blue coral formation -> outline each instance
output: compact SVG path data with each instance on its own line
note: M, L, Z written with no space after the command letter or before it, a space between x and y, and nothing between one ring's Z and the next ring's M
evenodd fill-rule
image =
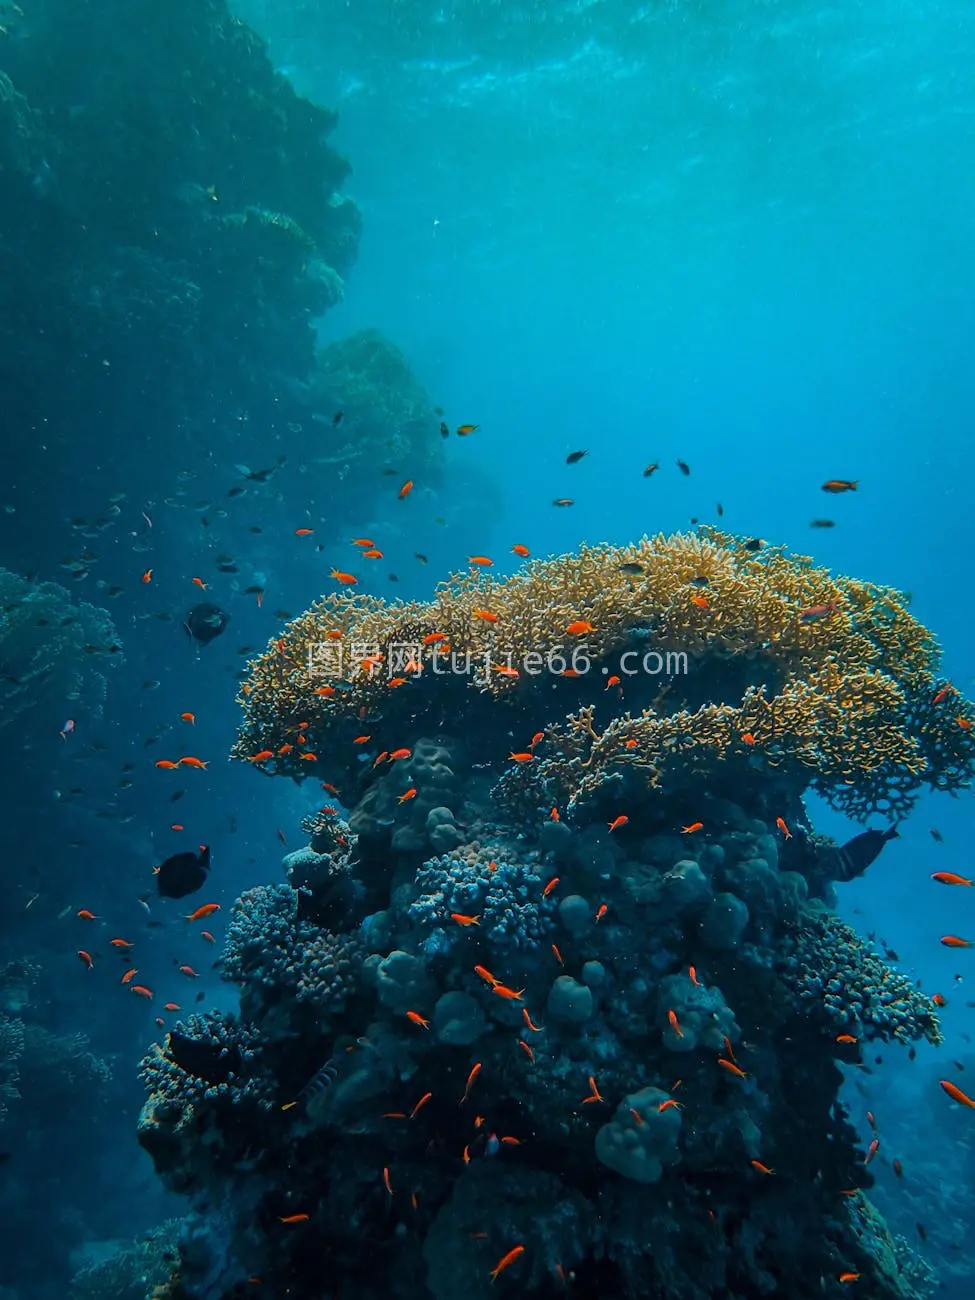
M507 1286L544 1297L567 1280L605 1295L674 1297L709 1293L820 1295L821 1266L873 1273L880 1297L901 1295L859 1239L843 1191L870 1188L873 1179L837 1096L841 1062L857 1059L860 1040L939 1038L933 1006L808 895L803 875L785 869L775 826L756 809L714 799L703 828L683 834L681 809L659 804L620 832L510 813L474 809L478 777L458 762L461 746L446 740L457 818L472 838L433 857L426 833L376 850L375 805L349 811L344 845L290 854L285 867L300 884L250 889L236 904L227 935L224 975L240 988L241 1017L194 1017L142 1064L150 1094L139 1133L167 1184L187 1193L211 1227L205 1237L187 1221L178 1276L183 1295L204 1297L256 1273L297 1297L317 1295L316 1260L326 1251L337 1276L361 1278L364 1237L385 1241L384 1254L366 1253L375 1294L396 1289L399 1276L423 1277L434 1296L494 1294ZM336 925L330 895L336 878L358 882L345 925ZM516 1244L524 1247L493 1284L491 1271ZM795 1232L782 1228L783 1195Z

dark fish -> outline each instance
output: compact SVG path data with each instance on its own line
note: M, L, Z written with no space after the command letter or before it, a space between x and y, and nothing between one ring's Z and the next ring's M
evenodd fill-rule
M251 534L258 535L263 534L263 529L258 526L251 526L248 530Z
M185 794L185 789L178 789L169 796L168 802L173 803L178 802Z
M205 1041L192 1038L175 1029L168 1034L166 1052L180 1069L212 1085L223 1084L231 1074L239 1072L242 1062L240 1049L235 1046L223 1047L209 1039Z
M440 433L443 439L447 439L450 435L450 431L448 427L445 422L441 421L440 426Z
M722 517L724 513L722 504L719 501L716 506L716 510L718 517Z
M587 455L587 450L580 450L571 453L567 456L566 461L567 464L575 464L582 460L581 459Z
M235 486L228 490L227 495L230 498L235 498L246 493L246 489L241 486Z
M344 416L344 411L340 410L334 414L332 421L332 426L338 426L341 422Z
M829 851L832 878L841 881L848 881L861 876L876 859L888 841L900 835L895 825L884 830L872 829L859 834L842 846Z
M428 557L421 553L415 551L414 555L418 562L424 564L428 564Z
M553 500L553 505L557 507L568 507L574 505L573 499L567 498L558 498Z
M651 477L659 468L659 463L654 462L648 465L643 472L643 477Z
M857 491L858 481L843 480L835 479L829 480L822 485L822 491L832 494L838 494L850 491Z
M811 521L810 527L818 529L827 529L835 527L835 521L824 518L818 518Z
M202 990L196 994L195 1001L196 1003L200 1003L204 1001L206 996L206 990Z
M198 853L188 851L171 856L165 860L159 868L156 877L157 890L160 896L176 899L183 898L200 890L207 880L210 864L210 851L208 846L201 846Z
M398 575L393 573L388 574L388 580L392 582L398 582L399 580Z
M319 1069L302 1089L297 1098L297 1104L303 1108L324 1094L334 1082L338 1074L338 1067L331 1057Z
M930 833L935 842L939 843L943 843L943 837L938 828L930 828Z
M678 468L684 476L689 476L691 471L689 466L683 461L678 459L676 462Z
M914 1061L916 1058L916 1050L912 1044L909 1050L908 1054L909 1060Z
M743 544L744 549L750 552L756 552L761 549L764 545L763 539L757 538L752 538L745 541Z
M700 588L707 588L710 584L709 579L703 575L698 575L690 580L690 585Z
M207 644L223 633L231 617L212 603L204 602L193 607L189 612L183 625L188 635L194 640L202 644Z
M641 575L644 571L644 567L639 562L633 561L620 563L617 567L620 572L626 575L631 576Z
M927 1241L927 1231L925 1226L918 1221L915 1226L918 1233L923 1243Z

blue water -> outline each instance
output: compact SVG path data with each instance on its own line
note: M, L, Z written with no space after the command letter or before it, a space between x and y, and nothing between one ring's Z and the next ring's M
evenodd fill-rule
M241 0L232 10L266 41L269 59L300 95L339 114L330 142L353 166L341 189L362 211L362 234L341 303L313 321L322 345L374 326L396 344L450 426L479 424L470 438L431 436L444 469L400 504L393 490L411 471L360 491L318 460L324 425L287 427L285 367L271 331L258 343L233 335L232 314L193 336L194 370L184 392L176 346L139 335L131 314L111 318L82 361L67 305L13 271L26 222L56 267L99 257L98 292L134 273L122 250L149 247L158 197L140 201L146 175L204 190L231 191L204 167L170 166L165 130L115 149L138 105L140 34L118 21L111 49L93 40L77 85L55 87L43 52L68 10L51 0L33 21L0 3L0 62L52 131L98 111L81 160L41 149L23 165L0 115L0 253L6 281L4 336L24 349L0 367L6 466L0 490L0 566L66 588L112 615L125 662L110 666L103 718L56 693L5 729L3 960L34 962L25 1007L6 991L2 1011L56 1035L83 1034L112 1079L36 1059L0 1127L0 1292L5 1300L63 1297L77 1271L188 1208L161 1187L134 1134L144 1094L135 1072L168 999L191 1011L234 1010L238 996L213 967L234 898L252 886L281 879L280 856L306 841L298 826L320 792L226 762L240 717L236 676L287 620L332 587L328 570L351 565L348 536L376 536L386 555L360 591L422 601L473 553L495 557L495 572L515 572L515 542L539 556L714 523L789 548L837 571L911 592L911 612L941 640L944 676L972 696L969 490L975 478L972 258L975 15L966 3L657 2L364 0L338 5ZM875 868L838 892L840 915L897 951L900 969L946 997L943 1047L880 1045L863 1054L873 1074L847 1070L843 1095L865 1146L869 1107L883 1123L873 1203L938 1273L948 1297L970 1294L973 1142L969 1111L949 1106L936 1081L973 1082L971 956L938 944L946 931L975 938L975 902L967 889L938 890L932 871L971 872L972 793L924 794ZM140 902L162 857L205 840L213 850L212 887L190 902L219 901L212 951L192 932L150 929ZM211 597L232 614L228 632L197 653L179 627L190 605ZM119 998L116 978L98 980L100 963L134 967L156 999ZM268 487L227 502L240 470L271 466L288 457ZM841 841L860 829L812 799L815 827ZM114 494L127 494L105 534L81 540L71 520L103 518ZM199 754L208 769L155 772L156 759ZM100 556L76 582L66 567L87 545ZM829 498L819 488L829 478L857 479L857 492ZM108 932L136 943L131 962L105 948ZM92 0L72 24L114 13L110 0ZM371 1298L370 1285L350 1273L338 1295ZM236 365L257 374L263 397L247 391ZM232 556L237 573L218 572L217 554ZM79 908L106 918L80 930ZM93 972L76 955L97 945ZM231 1295L229 1275L206 1294ZM428 1294L414 1277L401 1293ZM267 588L259 608L247 585Z

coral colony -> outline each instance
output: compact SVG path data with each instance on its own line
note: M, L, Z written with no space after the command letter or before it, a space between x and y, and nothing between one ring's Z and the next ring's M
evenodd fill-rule
M858 1275L876 1298L930 1295L927 1267L887 1229L867 1198L874 1175L838 1097L843 1074L874 1041L941 1041L934 1003L832 913L833 883L869 869L889 837L860 835L841 848L812 830L802 796L812 789L854 819L896 823L922 788L956 789L972 777L971 705L938 688L936 644L894 591L830 574L774 546L756 554L732 536L706 531L535 561L512 578L451 577L426 605L333 594L296 619L250 666L235 757L267 772L322 782L324 806L304 823L311 843L284 859L288 881L248 890L234 905L222 970L240 990L240 1014L193 1015L146 1056L140 1137L165 1185L190 1198L178 1264L164 1290L175 1296L470 1296L729 1297L846 1295Z

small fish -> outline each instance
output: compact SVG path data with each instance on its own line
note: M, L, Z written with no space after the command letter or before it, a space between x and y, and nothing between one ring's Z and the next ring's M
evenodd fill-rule
M208 764L195 756L184 756L179 759L179 765L190 767L196 769L205 770Z
M936 706L945 700L947 697L955 692L956 688L948 683L936 693L932 700L932 705Z
M699 608L706 609L710 608L708 600L702 596L692 596L690 602Z
M450 437L450 432L449 428L445 422L441 421L439 426L439 430L442 438L446 439Z
M629 816L620 814L607 825L610 832L613 832L627 825L629 821Z
M825 518L819 518L811 520L810 527L817 529L830 529L835 527L835 521Z
M521 1001L525 990L514 990L500 983L496 983L492 988L492 992L507 1000Z
M644 574L644 566L638 562L634 561L621 562L617 567L618 571L627 576L638 576Z
M482 1067L481 1063L477 1061L472 1068L467 1079L464 1093L458 1105L461 1105L468 1100L470 1090L481 1071Z
M529 751L520 751L509 753L508 759L518 763L524 763L533 762L535 755Z
M413 489L414 485L413 480L408 480L403 483L398 492L398 499L402 500L409 496Z
M555 507L563 508L570 507L575 503L572 498L555 498L552 503Z
M528 547L520 543L516 543L511 547L512 552L520 557L525 558L530 555L530 551Z
M594 626L587 620L578 619L571 622L565 629L567 635L582 635L595 632Z
M393 1195L393 1189L391 1183L390 1175L388 1167L383 1167L382 1174L383 1172L383 1179L384 1185L391 1198Z
M545 886L542 893L542 897L548 897L557 886L561 877L556 876L551 878Z
M588 454L587 450L580 450L570 453L566 458L566 463L572 465L577 463Z
M847 1033L843 1033L836 1036L834 1041L839 1044L849 1045L856 1044L858 1040L855 1036Z
M601 1103L605 1100L600 1093L597 1086L595 1078L590 1075L588 1080L590 1089L590 1095L583 1099L582 1104Z
M344 410L339 410L332 416L332 426L337 426L341 423L344 417Z
M411 800L416 797L417 793L416 787L410 787L398 797L398 802L403 803Z
M493 624L499 622L499 616L491 611L486 609L476 608L472 610L472 616L482 621Z
M775 1171L762 1162L756 1159L752 1159L749 1164L760 1173L767 1176L774 1176Z
M947 1080L939 1080L940 1086L947 1095L953 1100L969 1108L975 1109L975 1101L954 1084Z
M138 973L137 968L130 968L124 972L120 980L121 985L128 984L132 979Z
M791 832L783 818L778 816L775 823L776 827L782 834L787 841L792 838Z
M754 745L757 743L756 738L752 732L747 731L742 734L741 738L743 742L748 745Z
M342 585L356 585L358 580L353 574L337 570L333 568L330 572L330 576L336 581Z
M145 986L141 985L130 985L130 991L139 996L147 1000L153 1000L153 994L152 990Z
M409 1010L406 1014L408 1019L419 1027L430 1030L430 1022L415 1011Z
M425 565L429 563L428 557L426 555L419 552L414 552L414 558L416 558L418 562Z
M838 1275L838 1280L840 1283L847 1284L855 1282L860 1278L861 1274L859 1272L845 1271Z
M195 725L195 714L191 712L183 712L180 716L181 721L188 723L191 725Z
M77 956L85 966L89 970L93 968L93 960L91 954L85 950L77 950Z
M681 834L692 834L702 829L704 824L700 821L697 821L681 828Z
M112 946L121 951L125 951L133 948L135 945L131 942L121 938L113 938L110 942Z
M542 1032L541 1028L533 1023L527 1008L523 1008L522 1011L523 1018L530 1031L535 1032Z
M141 580L142 584L146 585L151 582L153 574L153 569L149 567L143 574Z
M684 476L689 476L691 471L689 466L683 461L678 459L676 462L677 467Z
M944 935L940 941L942 945L951 948L969 948L973 946L972 942L953 935Z
M464 424L457 427L456 431L458 436L468 436L480 428L480 424Z
M647 465L643 472L643 477L647 478L651 477L659 468L659 462L655 462Z
M167 1002L164 1006L164 1010L171 1012L175 1012L181 1010L180 1005L174 1002Z
M744 550L754 553L758 551L764 547L765 543L763 539L759 538L749 538L742 543Z
M479 975L480 978L493 987L498 985L502 982L495 977L491 972L481 965L474 966L475 973Z
M602 903L598 909L593 922L598 923L607 914L608 908L608 904Z
M186 919L191 922L208 917L217 911L221 910L221 906L216 903L208 903L201 906L191 913L187 915Z
M294 1224L303 1223L309 1221L310 1216L306 1213L296 1213L286 1216L278 1216L280 1222L284 1224Z
M564 960L560 951L560 950L556 944L552 943L551 948L553 954L560 965L564 967Z
M868 1164L874 1159L878 1152L880 1147L880 1138L874 1138L869 1145L866 1156L864 1160L864 1165Z
M482 555L468 556L468 562L472 565L479 567L493 567L493 561L488 557Z
M973 885L973 880L951 872L944 872L940 871L931 874L931 879L939 883L947 885L958 885L970 887Z
M76 912L76 914L79 918L88 921L93 921L99 919L96 915L88 909L81 909Z
M432 1092L427 1092L420 1098L408 1116L411 1121L423 1106L431 1099L433 1095Z
M892 1162L892 1169L895 1175L899 1180L903 1178L903 1167L901 1161L896 1158Z
M489 1276L492 1283L496 1280L498 1276L524 1253L525 1249L524 1245L519 1244L511 1249L502 1257L491 1271Z
M683 1032L680 1026L677 1015L673 1009L667 1011L667 1016L670 1026L677 1038L683 1038Z
M480 922L480 915L470 915L453 912L449 914L451 919L456 923L462 927L479 926Z
M800 610L798 616L798 620L801 625L807 625L829 617L835 612L837 602L834 600L827 603L822 603L810 606Z
M831 479L822 484L821 490L831 494L839 494L851 491L856 491L858 486L858 480L854 481L838 479Z
M747 1078L747 1074L735 1063L720 1056L717 1063L720 1067L736 1077L743 1079Z

